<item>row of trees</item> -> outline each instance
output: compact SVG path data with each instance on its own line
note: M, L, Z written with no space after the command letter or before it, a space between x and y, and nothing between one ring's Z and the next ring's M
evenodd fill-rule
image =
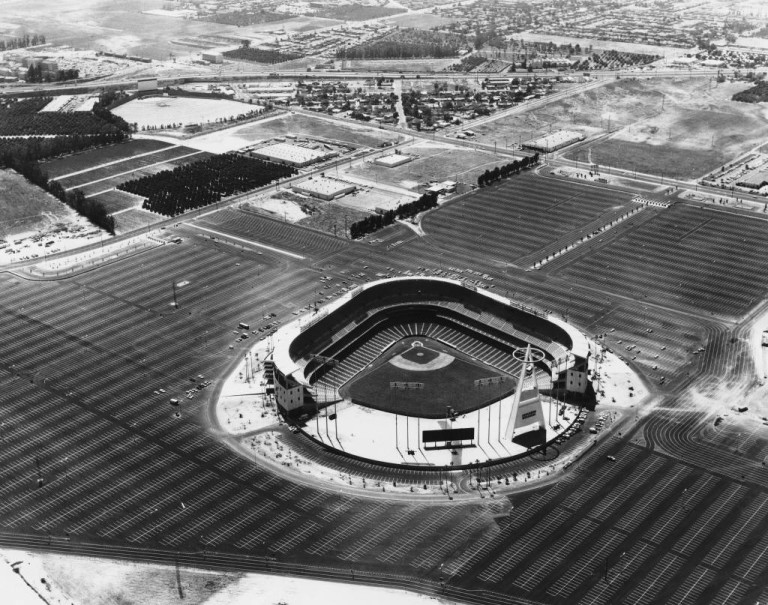
M391 59L396 58L453 57L457 55L459 50L467 45L464 37L456 34L412 29L402 29L391 33L377 40L368 41L352 47L339 49L336 57L343 59Z
M34 34L30 35L26 33L24 36L11 38L10 39L0 40L0 51L12 50L19 48L25 48L31 46L41 45L46 43L46 39L44 35Z
M296 173L295 168L231 153L212 157L123 183L117 188L146 198L143 208L167 216L175 216L188 210L203 207L217 202L224 197L251 190L267 184L277 179L288 177Z
M395 219L406 219L437 206L437 194L429 192L424 194L419 198L412 202L401 204L394 210L389 210L379 214L374 214L354 223L350 227L350 238L357 239L381 229L394 223Z
M248 61L269 64L275 64L302 58L300 54L255 48L245 45L239 48L224 52L223 55L232 59Z
M763 80L757 82L756 85L748 89L737 93L732 96L732 100L734 101L750 103L756 103L768 101L768 82Z
M101 96L92 112L63 113L55 112L36 113L50 102L51 98L41 97L24 100L8 99L0 108L0 133L7 135L23 135L16 138L0 138L0 167L13 169L35 185L44 189L71 207L94 224L114 234L115 222L102 203L85 197L81 190L66 191L58 182L50 180L39 162L48 158L78 152L95 147L114 144L124 141L129 136L130 128L125 121L109 112L107 106L112 100L109 93ZM32 136L28 135L56 135L52 136ZM25 126L31 130L24 132Z
M53 82L60 82L79 78L79 69L68 69L62 70L52 73L48 71L44 71L40 65L30 65L25 79L28 83Z
M510 163L496 167L492 170L487 170L482 174L478 176L477 182L479 187L483 187L501 179L506 178L523 170L536 165L539 161L539 154L537 153L532 156L523 158L519 160L515 159Z
M97 103L92 112L39 112L52 100L46 96L15 101L11 100L4 104L0 104L0 136L19 136L82 135L87 134L91 135L114 134L121 132L129 132L130 128L124 120L113 114Z

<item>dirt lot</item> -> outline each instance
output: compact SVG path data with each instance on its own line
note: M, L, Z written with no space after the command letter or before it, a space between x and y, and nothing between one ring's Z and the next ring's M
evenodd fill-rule
M346 124L339 121L301 114L284 114L273 118L269 118L219 131L208 135L203 135L186 140L185 145L216 153L220 153L241 148L252 143L278 136L284 137L288 134L323 138L357 146L365 146L376 147L385 142L400 140L401 136L388 131L354 123Z
M497 158L494 154L438 142L420 141L400 149L404 155L419 156L412 161L397 167L390 168L369 162L354 165L347 172L376 182L389 183L414 191L424 187L430 181L438 181L451 180L476 185L477 176L488 169L509 161L508 159ZM384 155L390 155L392 151L387 151Z
M246 205L252 209L274 217L285 220L341 237L349 237L349 225L369 215L371 213L335 203L315 199L285 190L270 196L261 195L250 199Z
M38 187L31 184L24 178L13 170L0 170L0 239L6 239L19 234L49 229L59 223L68 223L76 218L76 213L64 204Z
M685 179L696 178L760 144L768 137L768 108L730 101L732 94L748 87L746 83L725 83L717 85L708 78L678 78L643 80L622 80L555 103L509 123L493 122L495 136L522 136L524 141L530 133L543 134L543 129L577 129L590 136L611 133L609 138L596 141L565 155L574 159L590 159L595 163L655 174ZM516 132L514 126L522 127Z

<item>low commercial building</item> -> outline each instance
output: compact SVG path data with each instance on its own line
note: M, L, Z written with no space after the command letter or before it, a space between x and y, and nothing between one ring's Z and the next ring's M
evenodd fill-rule
M576 131L571 131L561 130L554 133L523 143L523 147L529 149L547 153L553 152L572 144L583 140L586 138L584 134Z
M303 167L338 155L338 151L330 151L322 148L316 149L306 147L289 143L278 142L274 144L264 146L256 149L251 152L253 156L270 161L298 167Z
M317 198L329 201L355 191L356 187L354 184L338 179L323 176L319 177L314 177L300 183L292 185L292 189L297 192Z
M202 60L210 63L219 64L223 63L223 55L220 53L208 53L204 52L202 55Z
M409 162L413 160L415 157L403 154L391 154L393 155L388 155L377 158L374 161L375 164L391 168L399 166Z
M138 79L137 83L137 87L139 92L146 91L150 91L157 90L158 86L158 81L156 77L152 77L148 78L144 78Z

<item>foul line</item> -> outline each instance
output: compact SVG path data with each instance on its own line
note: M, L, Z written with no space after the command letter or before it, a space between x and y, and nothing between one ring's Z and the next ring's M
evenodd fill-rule
M198 225L190 225L191 228L195 229L199 229L222 236L223 237L245 243L274 252L292 257L303 261L306 257L280 249L241 238Z

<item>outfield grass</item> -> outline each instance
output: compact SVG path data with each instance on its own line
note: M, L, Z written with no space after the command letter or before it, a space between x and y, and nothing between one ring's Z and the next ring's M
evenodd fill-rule
M374 362L374 366L361 374L344 389L354 402L372 408L408 416L416 416L424 418L445 418L447 405L460 414L469 412L484 406L513 390L514 382L511 378L501 386L478 390L474 385L474 380L500 375L498 370L475 361L446 345L425 337L405 339L388 350L386 354ZM408 371L392 365L389 360L411 348L411 343L418 340L426 347L455 357L450 364L440 369L424 371ZM392 390L389 382L421 382L424 389L412 390Z
M93 168L106 163L130 158L137 155L171 147L170 143L145 139L137 139L126 142L90 150L47 161L41 164L42 170L51 178L57 178L64 175Z

